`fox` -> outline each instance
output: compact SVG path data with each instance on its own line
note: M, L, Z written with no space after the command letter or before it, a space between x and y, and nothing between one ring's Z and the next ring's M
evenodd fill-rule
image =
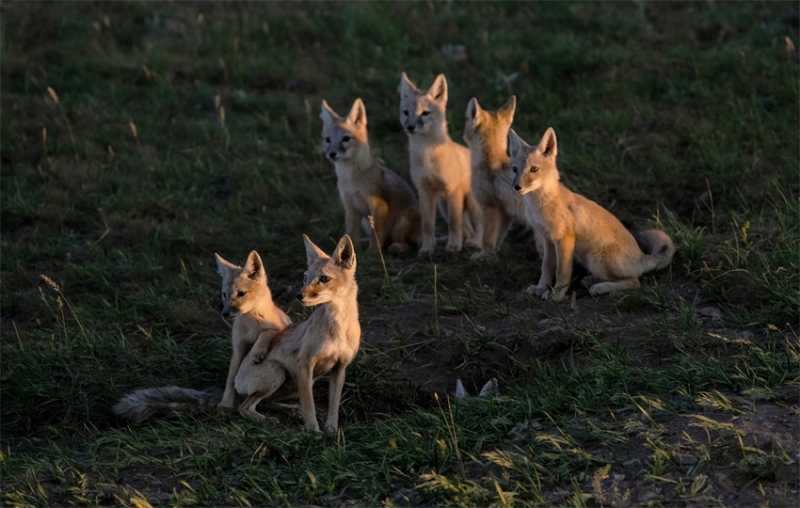
M418 256L430 255L436 246L435 226L437 199L444 199L447 210L445 216L450 224L446 250L457 252L462 250L465 237L470 245L480 247L481 230L481 210L471 190L470 152L467 148L453 141L449 136L445 112L448 95L448 85L444 75L439 73L429 90L419 90L403 71L398 89L400 96L400 121L409 139L409 162L411 178L419 194L422 235ZM468 220L464 215L465 209L469 215Z
M481 108L477 99L473 97L468 103L463 138L470 150L472 191L482 210L483 218L481 245L481 251L472 255L473 260L496 253L514 220L526 224L523 196L513 190L511 183L513 178L510 170L507 149L508 132L513 121L516 104L516 97L512 95L498 111L488 111Z
M671 238L663 231L652 229L637 233L638 240L649 253L645 255L634 237L615 216L598 204L570 190L559 181L559 172L556 165L557 141L554 129L549 127L536 147L528 145L513 129L509 130L508 147L511 169L514 175L513 188L524 198L525 214L528 221L540 237L542 257L541 277L536 285L529 286L525 291L545 299L563 300L571 279L573 256L591 273L580 281L595 296L639 287L639 275L649 271L663 269L670 264L676 250Z
M318 306L307 320L292 323L269 340L264 338L256 342L236 374L235 389L246 397L240 408L241 413L259 420L264 420L265 416L255 410L262 400L272 405L289 398L299 398L299 406L305 428L320 433L319 424L316 417L312 386L317 378L327 375L329 379L329 402L325 427L326 432L336 432L338 428L338 414L345 377L345 371L359 350L361 334L357 299L358 287L355 279L356 253L351 238L345 233L330 257L303 234L308 268L305 273L304 286L296 297L305 306Z
M267 280L267 274L260 256L256 251L251 251L243 268L227 261L215 252L218 271L222 278L222 285L223 317L234 319L231 336L232 344L232 353L224 392L216 388L201 391L172 386L138 390L123 397L111 410L118 416L139 423L159 413L173 411L191 411L206 407L233 408L236 395L234 384L235 377L244 358L258 340L268 344L276 334L291 324L291 319L274 304Z
M326 158L332 162L336 171L338 191L345 211L345 233L357 242L361 235L362 225L366 216L373 216L375 232L369 231L369 250L374 251L381 247L402 255L416 250L420 242L420 216L416 197L410 186L393 171L385 167L372 157L367 134L367 116L363 101L357 97L347 117L342 118L323 99L320 117L323 121L322 138Z

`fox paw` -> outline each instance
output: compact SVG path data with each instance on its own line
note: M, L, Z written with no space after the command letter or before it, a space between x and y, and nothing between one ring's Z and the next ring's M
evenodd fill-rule
M548 286L531 285L525 290L526 293L534 295L539 297L543 300L547 300L550 294L550 290Z
M233 401L231 401L223 400L217 404L216 408L220 410L224 410L233 409Z
M433 254L435 248L431 247L423 247L419 249L418 253L418 257L425 257Z
M463 249L461 244L452 243L448 243L447 247L446 245L446 250L452 252L459 252Z
M267 357L268 351L260 351L256 352L253 352L251 360L251 364L254 365L258 364L264 361L265 358Z

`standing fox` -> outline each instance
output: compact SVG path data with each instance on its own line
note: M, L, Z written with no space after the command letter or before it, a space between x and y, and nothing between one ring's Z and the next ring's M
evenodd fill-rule
M135 422L141 422L160 412L179 411L188 411L207 406L214 406L222 408L232 408L235 400L234 380L244 358L256 342L268 345L277 333L290 325L291 321L287 315L274 304L267 282L267 275L260 257L256 251L251 251L243 268L232 264L215 254L219 273L222 277L223 317L234 318L232 332L232 352L225 390L221 397L216 389L200 391L171 386L138 390L123 397L112 409L115 414Z
M449 225L448 251L461 251L465 235L474 245L479 246L481 235L481 211L471 191L470 164L470 154L467 148L452 141L448 133L445 112L448 94L447 81L441 73L428 91L419 90L403 72L398 90L400 94L400 121L409 138L410 174L419 194L422 225L422 244L418 254L423 255L432 253L435 247L435 225L437 198L446 200ZM464 216L465 207L478 231L473 231L472 225Z
M241 366L235 380L236 391L248 397L239 408L243 413L261 420L266 418L255 410L262 399L271 405L288 398L298 397L305 426L308 430L319 431L312 390L314 379L328 374L330 380L328 413L325 428L329 433L338 430L338 412L345 376L345 370L359 350L361 331L358 319L357 286L355 279L356 259L353 245L349 236L344 235L330 258L304 235L308 266L305 276L305 286L296 297L306 306L319 306L307 320L291 324L271 339L258 340Z
M646 230L638 234L640 242L645 245L650 254L644 254L631 233L609 212L596 203L568 190L559 180L559 173L556 167L557 142L554 130L549 127L537 147L531 147L510 129L508 146L514 180L514 189L524 196L526 218L542 240L542 272L538 285L529 287L526 291L546 299L551 295L556 302L563 299L571 279L573 256L592 273L581 281L593 296L638 287L641 273L669 266L676 248L669 236L658 230ZM555 289L551 289L555 274Z
M345 232L356 241L361 237L362 223L365 217L371 215L374 219L375 233L370 232L369 237L370 250L387 247L392 251L403 254L410 252L418 247L420 240L420 218L416 199L410 186L395 173L377 162L372 158L368 141L366 111L362 101L359 97L354 103L347 117L343 118L336 114L323 99L320 117L323 121L322 137L326 157L333 163L336 171L339 194L345 210Z
M481 247L481 252L473 255L473 259L495 253L504 239L513 220L525 223L524 201L521 195L513 190L512 185L513 176L509 167L509 157L507 153L508 132L513 121L517 97L512 96L498 111L489 111L482 109L475 97L470 100L467 107L464 140L469 147L471 160L471 186L476 199L482 208L483 220Z

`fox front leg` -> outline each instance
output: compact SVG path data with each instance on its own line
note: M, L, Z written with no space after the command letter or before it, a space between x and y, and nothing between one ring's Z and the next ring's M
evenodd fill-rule
M349 204L349 201L344 201L345 215L345 233L350 236L355 245L359 245L360 243L362 227L362 221L363 217L361 215L353 206Z
M555 247L557 258L556 265L556 283L555 292L553 296L553 301L561 301L566 294L571 280L573 256L575 243L575 236L566 236L556 240Z
M309 363L298 365L297 380L298 397L305 427L309 430L316 432L320 432L319 425L316 416L312 389L313 383L313 365Z
M325 427L326 432L335 433L338 428L338 416L345 376L345 368L336 366L329 374L329 404L327 417Z
M243 339L233 343L232 352L226 384L223 396L217 407L222 408L232 409L234 404L236 393L234 385L234 380L244 357L246 353L247 345Z

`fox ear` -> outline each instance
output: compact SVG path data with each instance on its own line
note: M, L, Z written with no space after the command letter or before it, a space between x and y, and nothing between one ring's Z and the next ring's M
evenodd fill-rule
M439 74L432 85L428 92L429 95L435 100L439 102L447 102L448 92L448 87L446 79L444 74Z
M258 253L254 250L255 251L251 251L247 259L244 269L247 274L249 278L255 280L262 276L266 279L266 273L263 266L263 263Z
M356 258L353 244L349 236L345 234L340 240L332 256L333 259L336 265L345 270L350 270L355 268Z
M557 155L557 141L555 132L553 128L549 127L543 136L537 148L543 156L547 157L551 157L555 158Z
M307 259L307 263L309 266L314 263L320 259L326 259L329 257L322 250L317 247L304 233L303 238L306 250Z
M414 83L410 81L405 72L402 72L401 76L401 80L398 88L398 92L403 96L407 96L412 94L417 88Z
M515 111L516 103L516 98L513 94L504 105L498 110L498 114L503 118L510 124L513 123L513 119Z
M354 103L347 117L347 121L358 127L363 127L367 125L367 119L365 107L363 101L358 97L354 102Z
M336 122L339 117L332 109L325 100L322 100L321 112L319 116L322 120L325 127L329 126Z
M221 276L225 277L231 270L238 269L239 267L229 262L217 254L215 252L215 256L217 264L218 272Z
M526 142L519 137L513 129L509 129L507 151L507 155L511 158L516 157L524 148L529 146Z
M466 118L473 121L473 125L477 125L480 121L481 114L483 111L478 102L476 98L472 97L468 103L466 113Z

